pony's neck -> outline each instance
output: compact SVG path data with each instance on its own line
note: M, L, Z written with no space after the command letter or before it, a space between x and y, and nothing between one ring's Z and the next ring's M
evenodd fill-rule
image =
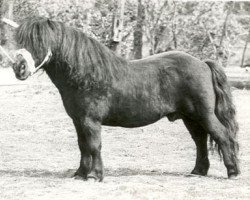
M98 89L103 91L107 89L112 83L111 82L97 81L99 82L93 81L93 77L84 77L79 70L75 69L74 70L70 69L66 63L61 63L58 65L54 64L56 63L51 63L44 68L45 71L51 80L61 93L62 92L66 90L70 90L81 89L82 91L86 90L87 91L94 90Z
M57 68L54 63L50 63L52 64L47 65L44 69L47 74L56 87L60 90L58 91L64 90L65 87L69 87L70 85L67 80L67 74L65 69L63 68Z

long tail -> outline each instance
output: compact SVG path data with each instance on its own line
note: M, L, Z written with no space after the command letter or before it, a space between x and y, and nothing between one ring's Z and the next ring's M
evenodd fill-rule
M213 84L216 97L216 102L215 113L220 122L225 126L228 131L227 132L229 136L231 149L235 155L236 159L238 154L239 148L239 146L236 138L238 130L238 124L236 120L236 114L235 107L233 103L231 91L228 83L226 75L222 68L215 63L214 61L208 60L204 62L210 67L212 74ZM211 136L209 140L212 140Z

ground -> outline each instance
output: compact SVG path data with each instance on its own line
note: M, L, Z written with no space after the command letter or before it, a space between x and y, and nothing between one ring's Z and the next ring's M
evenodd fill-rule
M55 199L77 199L122 199L126 200L131 199L186 199L250 199L250 136L249 132L250 124L250 91L233 89L233 94L236 104L240 129L238 136L240 147L240 158L241 174L237 180L228 180L225 167L216 153L210 153L211 166L207 177L189 176L189 172L193 169L195 161L195 146L189 134L181 121L170 123L167 119L163 119L156 123L145 127L132 129L103 127L102 131L103 145L102 153L105 166L105 180L101 183L86 182L70 178L78 166L80 157L75 130L70 119L65 112L59 94L52 84L48 81L45 75L32 77L30 81L17 83L14 79L10 82L4 82L5 72L4 70L0 79L1 84L0 89L0 119L1 123L0 130L0 200L20 199L24 200Z

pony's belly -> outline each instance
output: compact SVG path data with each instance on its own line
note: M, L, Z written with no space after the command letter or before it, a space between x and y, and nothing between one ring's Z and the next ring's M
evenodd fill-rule
M148 125L153 123L165 116L164 114L156 113L143 113L131 115L128 113L124 113L122 114L114 115L111 117L106 118L103 122L103 125L112 126L117 126L129 128L139 127Z
M156 119L158 120L144 121L135 121L131 122L125 121L119 121L121 122L115 121L116 122L112 121L104 122L103 125L110 126L117 126L127 128L133 128L145 126L150 124L154 123L160 119Z

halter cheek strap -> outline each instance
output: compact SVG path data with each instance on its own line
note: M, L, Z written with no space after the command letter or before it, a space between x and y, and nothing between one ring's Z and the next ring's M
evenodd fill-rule
M34 75L37 71L43 67L43 65L47 63L52 56L52 53L50 48L49 48L47 53L44 59L40 65L36 67L35 67L33 71L31 71L30 76Z

